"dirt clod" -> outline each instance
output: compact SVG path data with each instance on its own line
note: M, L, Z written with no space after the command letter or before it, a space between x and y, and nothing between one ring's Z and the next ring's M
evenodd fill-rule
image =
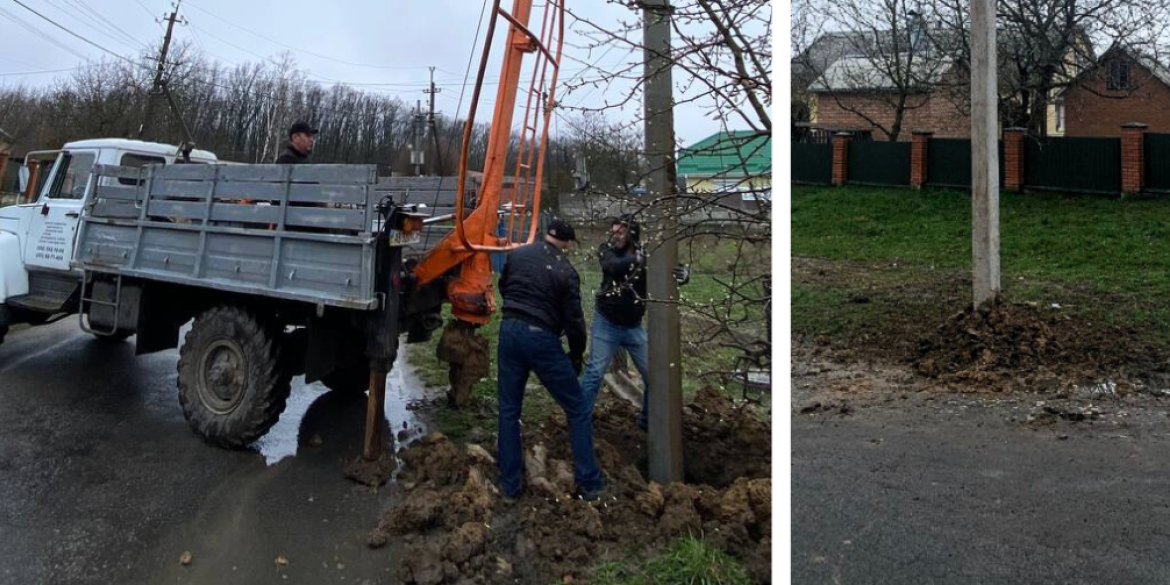
M397 463L389 449L384 449L378 459L368 460L360 455L346 464L343 470L344 475L355 482L372 487L377 487L386 483L396 468Z
M684 412L684 458L698 470L686 483L656 484L645 480L646 434L635 427L636 407L616 398L600 404L595 413L595 447L610 484L609 495L601 501L589 502L569 496L574 486L568 434L564 421L558 417L525 432L526 494L515 506L505 506L496 489L494 453L478 445L458 446L442 435L426 436L402 451L405 494L400 503L386 511L367 542L378 547L394 536L405 544L396 576L406 584L514 583L579 582L588 578L589 569L604 561L628 558L630 554L651 554L674 537L689 534L701 535L711 545L740 558L758 582L770 580L770 433L756 416L714 391L702 391Z
M465 406L469 401L473 385L489 374L490 360L490 347L487 339L476 331L452 319L444 329L436 350L437 357L449 364L449 379L451 386L448 395L448 402L451 407L458 408Z

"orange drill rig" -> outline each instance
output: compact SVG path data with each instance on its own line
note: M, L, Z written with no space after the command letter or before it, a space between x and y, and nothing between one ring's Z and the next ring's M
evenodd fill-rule
M492 252L506 252L532 242L537 236L540 208L540 192L549 124L555 105L555 94L563 45L564 0L550 0L543 5L539 31L531 28L533 0L515 0L510 13L500 7L500 0L494 0L464 131L460 154L453 229L412 271L421 286L458 271L446 284L446 296L452 307L453 318L443 332L438 351L439 357L450 363L452 389L448 399L452 406L462 406L469 397L472 384L488 374L488 343L475 330L488 323L496 308L490 262ZM490 129L485 163L474 209L469 210L464 197L472 130L495 31L500 17L509 23L500 77ZM526 57L532 57L527 93L518 92ZM519 97L525 98L517 136L512 131ZM511 158L512 187L505 198L503 184ZM507 215L504 236L498 235L502 211ZM508 148L514 145L514 157Z

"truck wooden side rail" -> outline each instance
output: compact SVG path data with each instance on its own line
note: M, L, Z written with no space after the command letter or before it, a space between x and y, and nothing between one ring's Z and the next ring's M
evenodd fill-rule
M78 311L84 328L99 335L122 338L136 333L138 354L178 347L180 326L195 319L180 348L178 379L180 401L189 423L209 441L232 448L246 445L266 432L283 410L291 377L303 373L309 382L320 380L334 391L361 392L369 387L370 371L388 371L396 356L400 331L409 331L409 341L421 341L440 325L439 312L444 298L442 281L420 288L403 264L403 249L420 244L425 216L394 200L406 192L426 193L403 180L377 181L375 166L354 165L178 165L131 167L98 165L82 213L72 267L83 274Z

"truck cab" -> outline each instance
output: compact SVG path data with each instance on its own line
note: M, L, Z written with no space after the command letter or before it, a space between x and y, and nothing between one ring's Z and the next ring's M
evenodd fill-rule
M36 173L21 173L36 184L31 187L32 200L0 209L0 343L10 325L18 323L39 324L58 314L76 312L81 273L71 267L82 208L93 191L92 180L94 165L143 166L153 164L197 163L206 164L218 162L216 156L208 151L192 150L184 155L178 146L125 139L91 139L67 143L56 154L55 160L39 180ZM125 181L136 184L133 179L103 178L102 182ZM50 153L38 153L42 158Z

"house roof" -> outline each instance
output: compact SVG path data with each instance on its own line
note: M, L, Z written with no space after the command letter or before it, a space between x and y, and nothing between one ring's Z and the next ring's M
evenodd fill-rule
M809 91L814 92L889 90L897 89L899 85L880 60L868 57L850 57L837 60L815 81L809 87ZM924 55L911 59L911 71L902 84L910 86L916 85L929 86L938 82L942 76L953 64L954 60Z
M682 175L707 176L741 176L765 174L771 172L771 136L750 130L717 133L686 148L680 150L677 165L677 174Z

